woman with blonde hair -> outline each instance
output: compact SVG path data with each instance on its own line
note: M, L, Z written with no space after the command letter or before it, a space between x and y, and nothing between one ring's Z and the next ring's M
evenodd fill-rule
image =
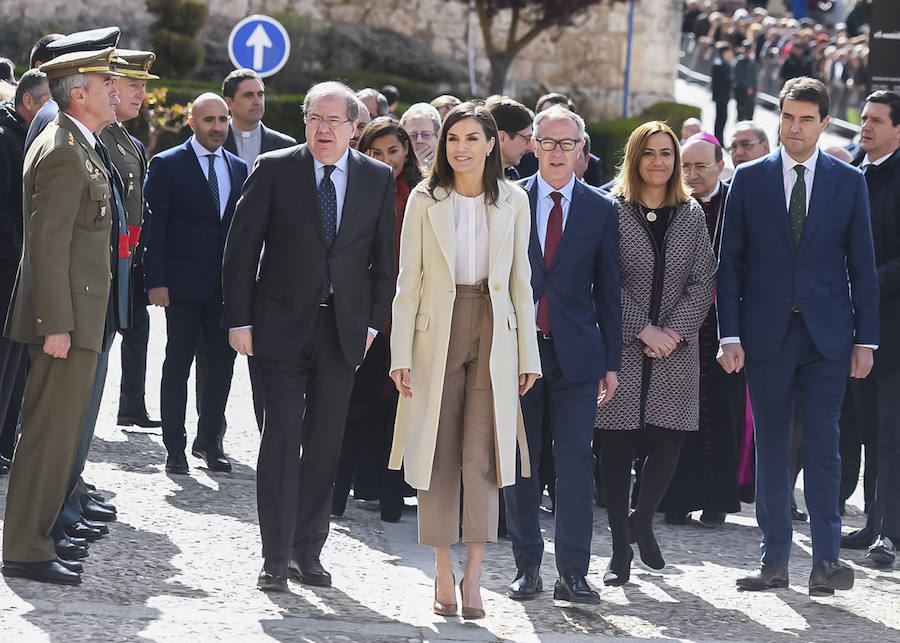
M631 133L614 192L619 204L620 257L623 342L619 387L614 398L598 409L596 427L600 442L600 468L614 550L603 583L618 586L628 581L633 553L628 541L637 542L642 562L656 570L665 566L652 526L653 517L676 469L681 441L686 432L698 430L699 378L698 332L712 302L715 285L715 262L702 208L690 196L682 175L680 150L677 136L666 124L654 121L642 124ZM645 455L635 511L628 517L632 462L637 454Z
M503 179L496 124L485 106L465 102L451 110L441 128L434 161L427 178L413 190L408 201L400 243L400 267L392 314L390 374L400 393L390 465L393 470L403 465L406 481L418 491L419 542L435 549L436 567L434 612L445 617L458 613L450 547L459 540L460 476L463 484L462 539L468 545L465 572L459 586L464 619L485 616L480 595L481 560L487 543L497 540L499 487L516 483L516 446L518 441L527 475L527 451L517 395L523 395L541 374L529 259L530 209L526 192Z

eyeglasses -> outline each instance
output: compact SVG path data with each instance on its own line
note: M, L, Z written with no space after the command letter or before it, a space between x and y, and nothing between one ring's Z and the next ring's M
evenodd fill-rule
M521 137L526 143L531 141L532 136L530 135L532 134L526 135L524 135L519 132L516 132L514 138L513 136L513 140L518 137Z
M746 150L751 148L756 145L762 143L762 139L757 140L748 140L732 141L732 147Z
M553 151L558 145L564 152L573 151L576 147L579 141L572 139L563 139L559 140L550 138L535 139L543 151Z
M714 166L714 164L704 163L682 163L682 169L683 173L688 174L695 170L702 173L706 171Z
M334 116L326 118L314 113L306 115L305 120L308 125L316 128L322 125L323 122L327 123L331 128L338 128L342 124L350 122L350 119L342 119L339 117Z
M422 132L413 132L411 130L408 134L411 139L416 140L427 141L431 140L435 136L433 132L424 131Z

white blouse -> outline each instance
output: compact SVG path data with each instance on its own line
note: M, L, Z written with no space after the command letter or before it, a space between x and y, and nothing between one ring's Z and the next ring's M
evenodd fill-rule
M456 236L456 283L460 285L474 285L488 278L489 248L489 232L487 210L484 200L484 194L474 197L465 197L451 190Z

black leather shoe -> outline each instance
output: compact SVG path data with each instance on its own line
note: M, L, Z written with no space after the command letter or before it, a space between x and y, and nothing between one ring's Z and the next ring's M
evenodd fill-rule
M11 465L11 461L4 456L0 455L0 475L4 475L8 473Z
M517 570L517 575L514 581L509 585L507 595L514 600L526 600L534 598L539 593L543 591L542 581L539 565L532 565L523 567Z
M23 563L4 561L2 569L3 576L25 578L41 582L70 585L76 585L81 583L81 576L77 573L69 570L55 560L40 562L27 562Z
M68 570L79 574L83 572L83 566L80 562L62 559L57 555L56 562Z
M646 529L641 529L634 518L634 514L630 514L628 521L631 534L634 539L632 542L637 542L641 560L644 564L653 569L658 570L665 568L665 561L660 550L654 534L651 521Z
M195 443L192 446L192 455L205 461L208 469L217 472L231 472L232 466L229 460L222 451L217 448L205 448Z
M804 512L796 508L792 508L791 513L792 521L801 522L806 522L808 519L808 515Z
M154 420L149 418L148 414L144 413L143 415L118 415L117 421L117 425L122 426L136 426L144 428L157 428L162 426L161 420Z
M88 492L87 496L82 498L82 502L83 506L89 503L94 503L103 509L116 513L117 509L113 504L108 502L104 500L99 500L94 497Z
M704 511L700 517L700 523L706 527L715 528L723 528L725 521L727 515L723 512L718 512Z
M63 528L64 533L68 536L78 538L82 538L89 542L95 541L101 538L103 534L101 534L99 529L94 529L79 521Z
M171 453L167 455L165 467L166 472L170 474L187 475L189 471L189 469L186 457L183 453Z
M560 576L555 585L554 590L553 599L572 603L595 604L600 604L600 595L588 585L584 576L577 572L569 572Z
M63 538L55 542L55 550L58 557L67 560L79 560L89 556L88 548L86 544L81 545L74 543L69 538Z
M257 586L260 590L286 592L288 589L286 570L286 564L285 560L266 559L257 581Z
M101 535L107 535L109 532L109 528L105 522L97 521L93 521L82 517L82 523L87 526L91 528L96 529L100 531Z
M83 506L82 513L84 517L92 521L111 522L116 520L117 515L115 510L111 510L99 504L94 499L89 499Z
M876 534L868 527L856 530L846 535L841 535L841 548L852 549L867 549L872 545L876 538Z
M688 525L692 523L691 513L687 512L664 512L664 521L666 524L679 525Z
M626 552L619 555L614 552L603 578L604 585L611 586L620 586L625 584L630 578L630 570L632 561L634 556L632 547L628 546Z
M295 580L308 585L323 587L329 587L332 583L331 574L322 566L318 557L306 557L300 560L289 560L287 566L288 575Z
M788 567L762 562L755 571L744 577L737 579L736 584L738 589L746 591L762 591L770 589L787 588L789 585L789 580Z
M891 566L895 561L896 557L895 544L889 537L880 535L870 547L865 558L880 566Z
M98 491L89 489L86 494L95 500L95 501L105 503L107 499L101 494Z
M835 590L847 590L852 588L854 583L854 572L847 564L837 560L829 560L825 561L815 561L809 579L809 596L825 596L832 595Z
M396 523L400 521L402 514L403 505L404 505L402 496L398 496L391 498L382 498L379 503L380 509L380 517L383 522Z

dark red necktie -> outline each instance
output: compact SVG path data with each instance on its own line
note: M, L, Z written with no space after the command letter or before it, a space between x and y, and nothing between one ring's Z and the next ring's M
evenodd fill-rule
M545 265L549 269L560 241L562 233L562 223L563 215L561 202L563 195L558 192L552 192L550 196L554 203L549 216L545 238L544 251ZM549 335L551 331L550 316L546 293L544 293L539 302L537 316L537 326L545 334Z

